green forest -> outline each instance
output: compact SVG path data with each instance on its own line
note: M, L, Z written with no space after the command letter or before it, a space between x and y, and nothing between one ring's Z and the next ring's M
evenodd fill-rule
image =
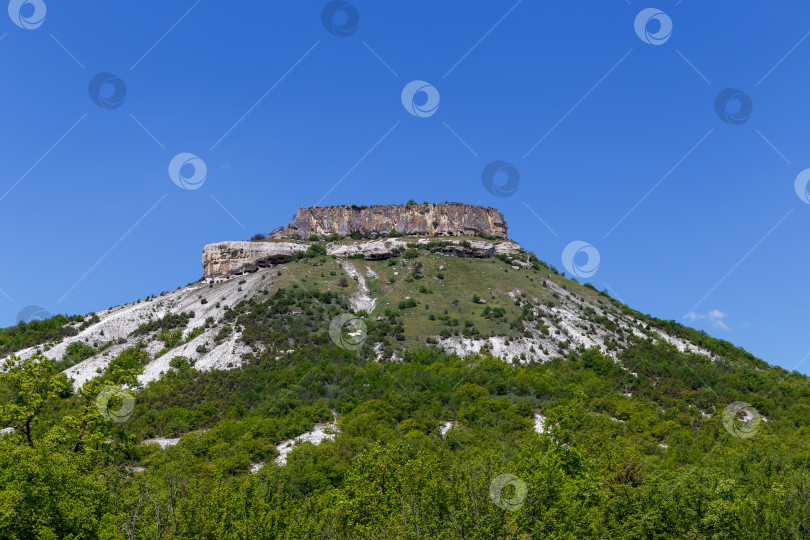
M806 376L770 366L730 344L673 323L646 318L648 322L697 343L716 357L684 353L665 343L634 337L615 361L595 349L571 348L567 356L546 362L511 363L484 353L462 358L430 346L410 347L398 359L377 361L369 344L403 336L409 324L400 309L367 319L368 343L355 351L339 347L329 337L329 320L349 307L337 292L289 287L250 298L228 310L222 338L238 327L245 342L265 344L240 367L226 371L200 371L188 357L172 357L170 372L141 388L136 377L150 359L143 342L116 355L101 374L76 391L61 371L98 351L77 342L59 363L38 354L28 360L9 359L0 374L0 427L10 427L0 437L0 538L84 539L262 538L521 539L538 538L719 539L810 538L810 495L806 470L810 453L810 385ZM81 317L26 323L0 331L0 341L8 352L53 339L81 322ZM167 344L161 355L183 340L188 314L157 319L136 331L137 335L155 334ZM279 444L337 417L337 436L320 444L298 443L282 465L275 463ZM723 411L734 402L747 402L763 417L753 430L736 432L723 424ZM181 437L177 445L142 444L153 437Z

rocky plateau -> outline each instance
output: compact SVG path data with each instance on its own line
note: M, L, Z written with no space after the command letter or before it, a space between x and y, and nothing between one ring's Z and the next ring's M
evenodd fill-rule
M278 239L295 237L305 239L312 235L326 236L337 234L344 237L356 232L386 236L392 231L405 235L444 236L473 236L477 234L483 234L503 239L507 238L507 226L503 215L497 209L459 203L426 204L380 205L365 207L350 205L343 206L299 208L298 213L289 226L273 232L270 237Z
M313 242L303 242L265 241L260 242L246 241L226 241L204 246L202 259L203 273L207 281L219 281L289 262L295 253L308 251ZM333 242L325 244L326 254L338 258L361 258L367 260L379 260L398 256L408 248L410 242L398 239L380 239L352 242ZM450 256L481 258L493 257L498 254L517 255L522 251L518 244L508 241L470 241L466 243L460 240L451 238L436 238L443 244L434 248L435 252ZM419 239L417 243L428 243L428 239Z
M366 260L379 260L397 256L406 250L412 239L387 238L393 232L398 235L434 237L430 239L418 238L420 243L438 241L434 251L449 256L484 258L500 254L515 255L521 252L520 245L506 240L507 226L503 215L496 209L458 203L396 205L363 207L349 206L299 208L298 214L289 226L271 233L270 238L260 241L227 241L206 245L203 250L202 264L204 277L209 281L218 281L291 261L296 252L306 252L314 242L303 242L314 235L318 238L360 236L369 239L352 242L336 241L325 243L326 255L338 258L362 258ZM482 236L497 239L464 241L454 238L459 236Z

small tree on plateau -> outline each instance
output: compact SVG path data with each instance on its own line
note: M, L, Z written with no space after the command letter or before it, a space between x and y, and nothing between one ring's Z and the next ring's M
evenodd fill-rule
M32 424L46 403L70 391L70 384L64 374L54 373L53 361L42 355L37 354L25 360L21 360L13 356L5 361L4 373L0 374L0 394L3 398L0 402L0 424L11 427L25 435L28 443L33 447L32 433Z

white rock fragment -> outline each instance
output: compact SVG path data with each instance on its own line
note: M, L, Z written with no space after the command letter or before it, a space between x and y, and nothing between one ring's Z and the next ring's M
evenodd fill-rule
M353 264L347 261L341 261L340 265L347 274L357 281L357 286L355 291L350 298L350 304L353 311L365 310L368 314L373 311L377 303L377 299L371 297L363 275L355 268Z
M279 452L279 456L274 459L274 462L279 465L286 465L287 457L296 445L304 442L308 442L317 445L326 440L333 440L339 431L336 420L332 422L316 424L313 430L300 435L294 439L283 441L276 447Z
M442 437L444 437L448 431L458 424L458 422L456 421L447 421L443 423L439 426L439 430Z
M534 429L536 433L541 434L545 432L546 420L546 416L539 413L535 413L534 418Z
M159 445L163 449L164 449L170 446L178 445L180 438L154 438L150 439L144 440L142 444L155 444Z
M495 254L516 255L520 253L521 249L518 243L507 241L503 241L495 243L495 248L494 250Z
M339 258L344 258L360 256L369 260L375 260L388 258L392 256L397 252L405 250L408 246L406 242L399 240L388 239L384 240L366 241L349 243L341 242L330 243L326 245L327 255L334 255Z

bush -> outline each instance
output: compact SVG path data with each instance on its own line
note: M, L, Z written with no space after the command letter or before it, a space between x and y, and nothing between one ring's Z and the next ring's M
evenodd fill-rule
M327 252L325 247L319 244L310 245L306 251L297 251L290 256L290 261L293 262L298 261L303 259L314 258L318 258L327 255Z
M97 314L93 313L90 317L84 320L80 326L79 329L81 331L94 324L100 322L100 319Z
M152 320L139 326L133 333L133 335L145 335L157 331L163 331L177 329L182 329L186 327L190 319L194 317L194 311L177 314L168 314L160 319ZM205 299L200 303L206 303Z
M400 310L412 308L417 306L417 302L413 299L410 298L399 302L398 307Z
M177 329L173 330L165 330L158 334L157 338L163 341L165 349L171 349L179 345L182 341L182 329Z
M180 369L184 367L189 367L190 365L189 361L185 357L179 356L175 356L169 361L169 366L176 369Z
M327 255L327 251L325 247L320 245L311 245L306 252L309 257L314 257Z
M65 353L61 361L55 364L61 371L81 362L86 359L95 355L98 351L85 343L80 341L75 341L66 348Z
M230 335L232 331L232 327L226 325L226 326L222 327L216 336L215 335L214 341L218 343L229 336Z
M487 318L491 316L495 318L500 318L504 317L506 313L504 308L499 307L495 308L487 307L483 310L482 317Z

